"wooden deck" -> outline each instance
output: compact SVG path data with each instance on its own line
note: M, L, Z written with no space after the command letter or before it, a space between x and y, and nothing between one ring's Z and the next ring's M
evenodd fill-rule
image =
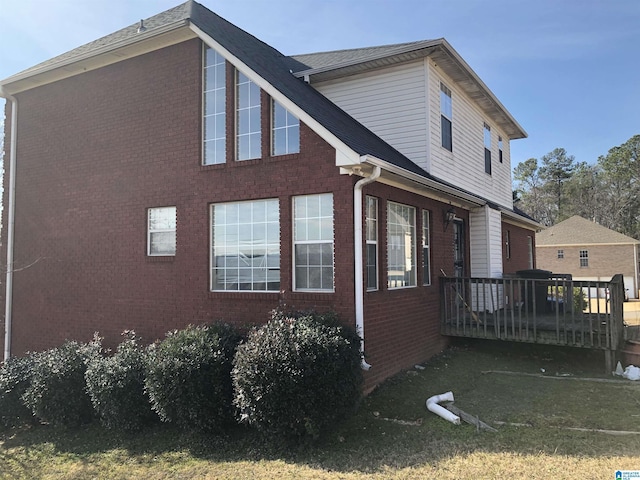
M569 276L561 275L549 279L513 278L440 278L441 292L441 334L449 336L488 339L598 349L605 351L606 369L612 368L618 351L622 348L624 332L623 313L624 288L622 275L615 275L610 282L593 282L573 281Z

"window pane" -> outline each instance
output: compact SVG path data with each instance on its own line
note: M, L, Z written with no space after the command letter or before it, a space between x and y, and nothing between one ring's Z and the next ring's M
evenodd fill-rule
M388 211L387 227L388 235L387 241L388 257L388 288L394 288L412 286L416 286L416 271L415 267L416 263L415 222L415 207L388 202Z
M280 274L279 214L274 214L278 209L278 199L212 205L212 228L214 233L212 243L212 290L252 291L279 290ZM274 232L271 239L267 239L267 231Z
M225 162L225 147L226 141L225 134L226 110L225 106L226 100L225 59L214 50L207 47L205 51L205 77L203 97L204 110L203 149L203 164L207 165Z
M147 251L148 255L175 255L176 251L176 207L158 207L148 209L148 227L147 225L148 240Z
M236 121L237 125L236 140L237 145L236 160L242 160L261 158L261 127L260 88L252 82L241 72L237 71L236 92Z
M295 283L294 288L298 290L333 290L334 275L333 240L333 194L323 194L297 197L294 198L294 241ZM330 217L324 217L320 214L330 210Z

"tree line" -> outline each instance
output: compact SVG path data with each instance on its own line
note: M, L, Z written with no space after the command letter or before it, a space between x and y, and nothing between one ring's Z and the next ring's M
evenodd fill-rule
M521 163L514 169L513 188L514 205L544 225L551 226L574 215L579 215L606 227L640 240L640 135L635 135L621 145L611 148L606 155L600 156L594 165L576 161L574 156L568 154L564 148L557 148L542 157L540 162L535 158L531 158Z

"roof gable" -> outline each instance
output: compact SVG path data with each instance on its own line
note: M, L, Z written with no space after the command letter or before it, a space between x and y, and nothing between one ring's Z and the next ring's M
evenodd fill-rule
M577 215L565 220L536 234L536 245L541 247L546 246L569 245L583 245L640 244L640 241L600 225Z

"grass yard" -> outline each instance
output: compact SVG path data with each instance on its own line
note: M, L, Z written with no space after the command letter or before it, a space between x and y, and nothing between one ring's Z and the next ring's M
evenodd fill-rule
M618 435L568 429L579 428L640 432L640 382L610 382L578 381L574 378L613 379L602 375L603 353L496 342L463 342L426 364L424 370L414 369L390 380L364 400L357 415L314 445L284 445L266 441L242 427L221 436L182 432L160 425L135 435L115 434L93 425L72 432L43 426L10 431L0 436L0 478L12 479L225 479L269 479L273 478L310 479L414 478L465 479L504 478L561 479L568 478L613 479L615 470L640 470L640 435ZM499 429L497 433L483 432L468 424L455 426L426 410L425 399L452 389L458 407ZM552 378L494 373L500 371L541 374ZM495 421L528 426L495 425Z

